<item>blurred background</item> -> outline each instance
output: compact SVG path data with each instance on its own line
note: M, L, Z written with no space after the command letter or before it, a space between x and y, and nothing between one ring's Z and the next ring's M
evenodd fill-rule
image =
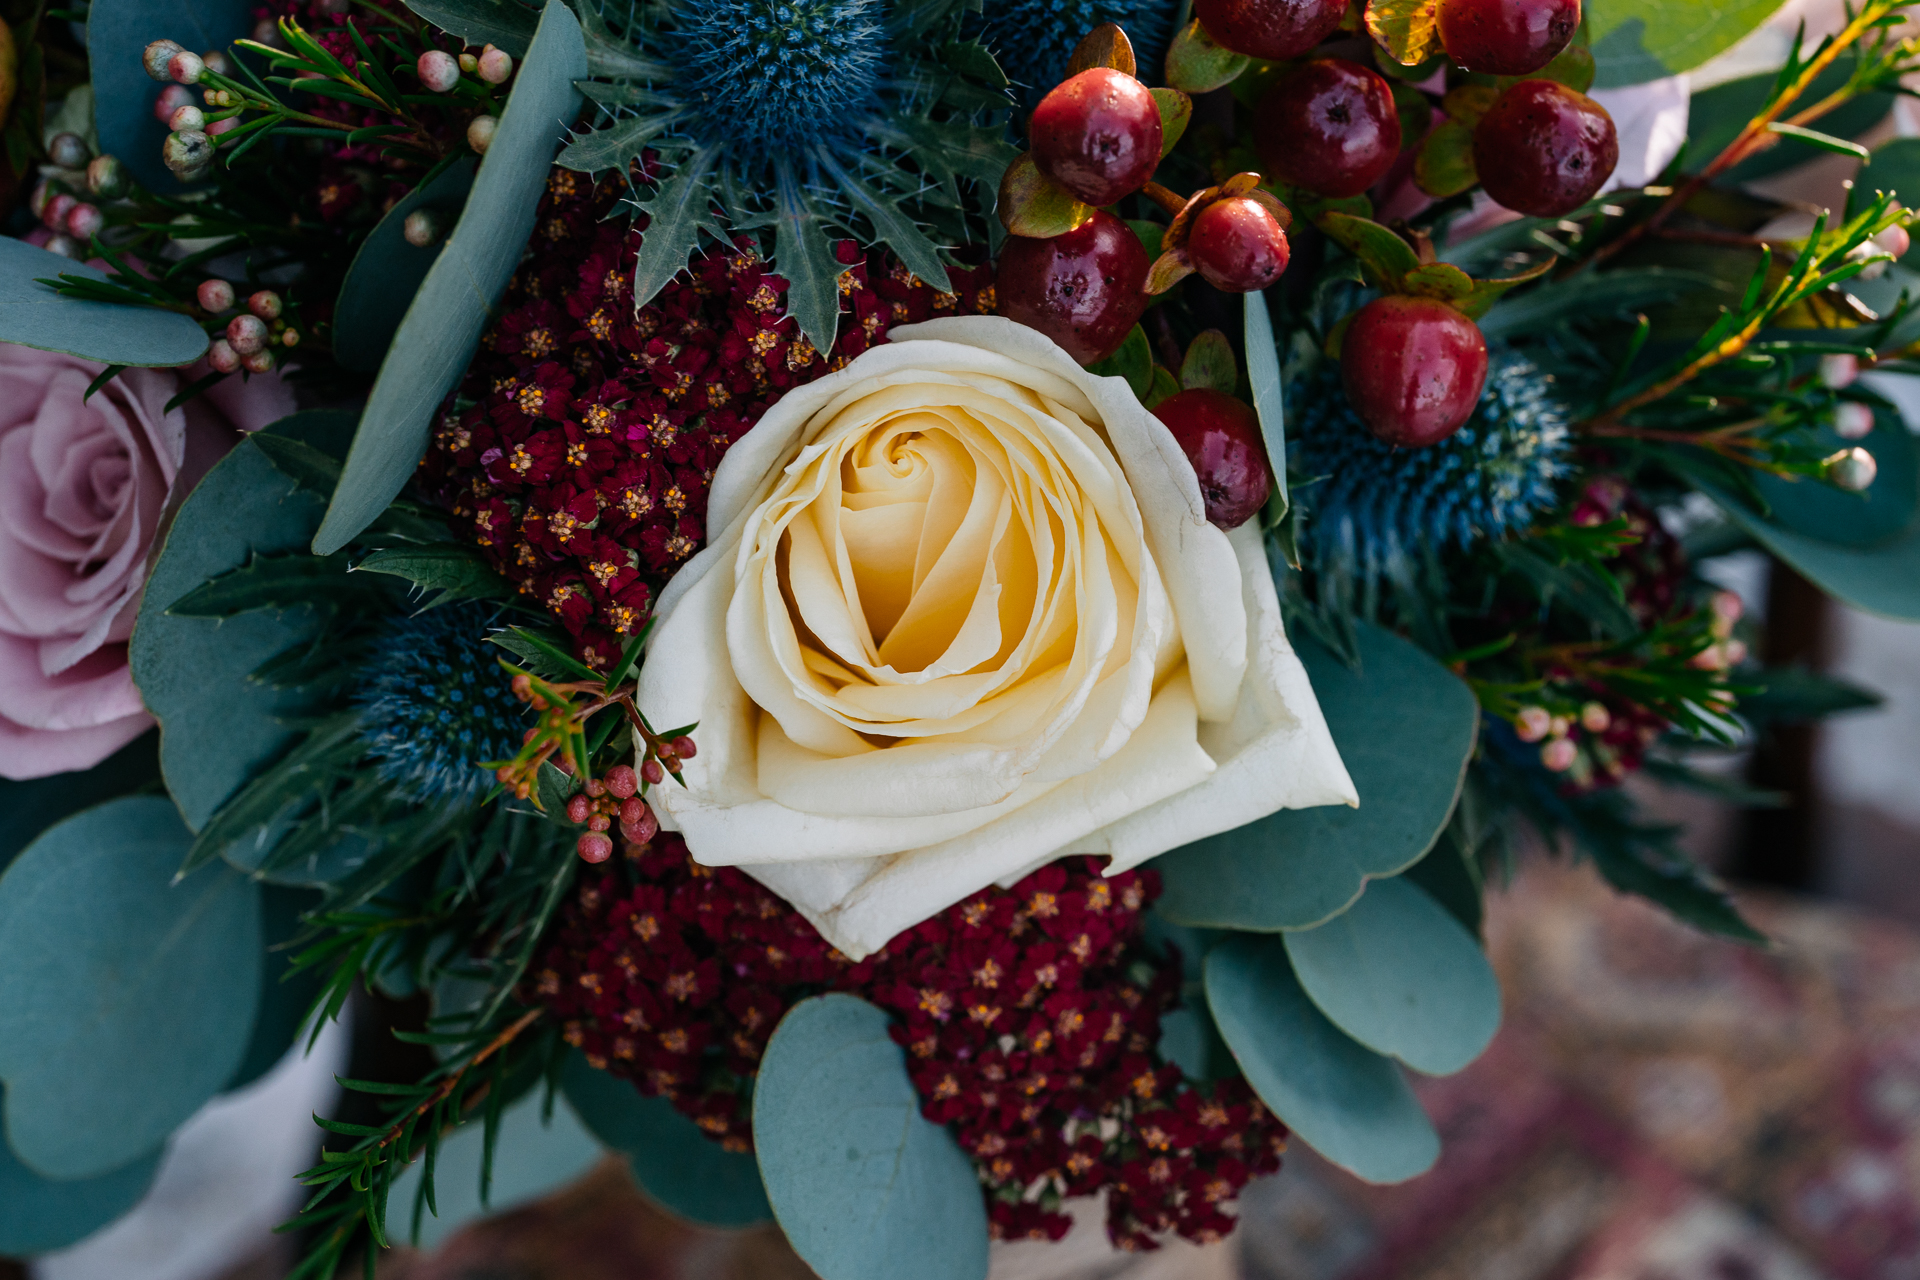
M1819 721L1772 720L1747 749L1694 762L1725 782L1724 794L1664 791L1639 775L1631 783L1652 814L1686 827L1685 847L1736 886L1744 910L1774 941L1762 950L1694 934L1643 902L1615 897L1590 871L1544 849L1527 849L1514 882L1489 894L1486 936L1507 996L1506 1024L1487 1054L1464 1074L1419 1086L1446 1144L1437 1169L1402 1187L1368 1187L1295 1146L1281 1176L1253 1185L1234 1238L1207 1249L1178 1242L1152 1255L1112 1254L1094 1211L1064 1244L996 1246L995 1280L1920 1280L1920 629L1839 607L1764 553L1744 549L1706 561L1702 571L1743 598L1754 647L1769 666L1797 666L1852 685L1851 709ZM317 1134L308 1115L336 1108L335 1072L353 1072L368 1048L342 1027L250 1088L215 1101L177 1137L148 1200L97 1237L28 1265L0 1260L0 1280L269 1280L285 1275L293 1250L271 1231L298 1203L291 1176L311 1163ZM593 1165L583 1149L580 1176L559 1193L522 1203L510 1172L496 1179L491 1217L443 1198L419 1249L394 1249L377 1269L382 1280L691 1280L809 1276L771 1228L731 1234L688 1227L648 1205L617 1164ZM1680 97L1776 67L1801 21L1812 36L1840 25L1838 0L1790 0L1765 28L1691 76ZM1760 193L1807 208L1839 205L1857 161L1826 155L1750 182ZM1920 106L1899 98L1858 139L1871 147L1920 136ZM1920 378L1878 383L1920 430Z

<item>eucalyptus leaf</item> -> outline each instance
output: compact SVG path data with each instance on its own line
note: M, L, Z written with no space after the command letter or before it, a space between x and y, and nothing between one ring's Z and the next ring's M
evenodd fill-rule
M1781 4L1782 0L1695 0L1681 5L1669 0L1605 0L1588 14L1590 46L1598 68L1594 83L1597 88L1614 88L1641 83L1697 68L1763 23Z
M313 891L268 884L261 887L261 922L264 951L258 1005L251 1035L239 1065L223 1091L233 1091L252 1083L277 1066L296 1042L321 984L317 970L294 971L291 963L294 950L285 946L301 931L300 914L320 905L320 895Z
M8 1145L36 1173L55 1179L94 1179L144 1157L233 1077L249 1042L259 990L262 954L259 888L220 865L173 883L190 836L171 803L163 797L127 797L82 812L41 834L0 879L0 1055Z
M902 1050L889 1036L886 1013L850 995L830 994L803 1000L788 1011L775 1030L762 1059L753 1097L753 1129L761 1174L774 1215L797 1254L825 1280L891 1280L909 1274L920 1280L983 1280L988 1270L988 1232L984 1202L972 1162L947 1130L924 1119Z
M88 70L91 76L98 152L117 156L139 183L160 194L175 195L183 187L162 161L162 148L169 131L154 108L165 86L146 75L141 55L147 42L169 38L195 53L224 48L248 34L254 25L253 5L246 0L95 0L88 9L86 36Z
M632 1082L594 1068L577 1051L568 1056L561 1078L562 1090L582 1122L602 1143L625 1157L636 1181L650 1197L675 1214L701 1224L726 1227L749 1226L772 1216L754 1156L723 1149L663 1098L643 1096Z
M1492 967L1469 931L1432 898L1402 877L1373 881L1350 910L1314 929L1282 934L1297 979L1317 1007L1338 1027L1362 1044L1429 1075L1446 1075L1461 1070L1483 1051L1501 1022L1501 995Z
M153 1180L162 1156L158 1149L118 1169L90 1179L54 1181L40 1176L14 1156L5 1143L0 1141L0 1256L18 1258L48 1252L80 1241L127 1212L140 1200Z
M1876 405L1873 431L1863 439L1844 440L1828 426L1820 432L1816 447L1825 455L1854 444L1866 448L1877 461L1876 479L1864 492L1849 492L1811 477L1791 479L1760 472L1750 478L1771 511L1772 520L1789 531L1827 543L1864 548L1890 543L1914 527L1920 506L1920 446L1897 412Z
M1281 938L1233 937L1209 953L1204 970L1208 1004L1224 1041L1256 1094L1299 1138L1325 1158L1371 1183L1398 1183L1428 1170L1439 1156L1439 1139L1396 1063L1349 1038L1317 1009L1296 979Z
M158 734L150 730L88 770L60 772L26 780L0 779L0 873L4 871L14 857L48 827L82 809L159 783Z
M1337 747L1359 793L1360 806L1286 810L1162 855L1155 863L1165 887L1156 909L1169 920L1189 925L1266 931L1310 928L1339 914L1359 898L1368 880L1399 874L1433 845L1448 819L1474 746L1480 712L1467 685L1410 642L1363 623L1357 631L1360 670L1349 669L1334 654L1302 635L1296 645Z
M209 340L198 324L185 315L162 309L67 297L42 282L65 274L104 282L108 277L98 269L15 239L0 237L0 341L67 354L101 363L131 366L175 366L195 361L208 350Z
M1285 422L1283 382L1276 343L1265 298L1260 291L1246 293L1244 306L1247 371L1274 487L1274 501L1270 503L1266 519L1272 524L1284 519L1290 502L1287 483Z
M489 1213L502 1213L545 1195L585 1174L604 1152L563 1098L555 1101L550 1120L542 1119L544 1090L536 1089L506 1107L500 1116L488 1196L483 1200L480 1191L485 1127L476 1117L440 1140L433 1180L435 1210L421 1213L417 1235L410 1231L425 1162L418 1159L395 1178L388 1199L388 1222L394 1239L411 1241L424 1249L433 1249L461 1227Z
M375 520L406 484L427 446L433 416L444 396L459 380L530 236L554 152L582 102L572 82L587 75L585 48L579 25L563 0L548 1L492 141L480 165L461 217L400 323L364 411L339 484L312 546L319 555L337 551Z
M526 55L541 16L539 9L511 0L407 0L407 8L437 27L458 36L469 45L493 44L518 59Z
M320 522L323 504L273 465L259 446L257 433L237 445L193 490L172 522L147 583L130 644L131 671L144 703L161 725L161 766L169 791L189 826L197 830L256 772L279 756L296 734L284 718L304 708L298 695L251 680L249 674L275 655L312 638L319 622L306 607L215 620L169 615L169 606L202 584L261 555L283 554L305 546ZM320 440L339 432L350 419L340 413L298 414L267 429L267 434Z
M342 283L335 310L334 354L348 369L377 371L411 301L444 247L444 240L419 248L405 239L405 222L414 212L424 210L449 227L458 217L473 181L476 159L463 156L425 185L410 192L389 210L362 243Z

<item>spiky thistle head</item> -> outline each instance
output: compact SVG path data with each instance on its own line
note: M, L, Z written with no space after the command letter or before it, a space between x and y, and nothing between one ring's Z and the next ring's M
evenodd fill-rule
M731 144L745 158L761 160L800 153L814 143L851 134L856 118L873 109L888 47L882 0L682 0L674 9L674 28L669 44L681 73L677 85L693 112L693 127L706 142Z
M387 622L361 671L355 702L360 708L367 749L382 777L415 801L470 802L481 798L492 781L480 763L510 758L519 747L527 709L512 696L509 677L498 664L499 652L484 639L498 610L477 602L462 602Z
M1080 40L1095 27L1110 21L1122 27L1133 44L1142 80L1158 84L1178 0L985 0L981 13L970 21L969 30L992 51L1030 109L1065 76L1071 53Z
M1553 380L1525 358L1509 351L1495 354L1481 398L1466 426L1440 442L1423 448L1394 448L1370 433L1348 405L1337 365L1329 361L1291 391L1294 466L1319 479L1312 487L1310 536L1317 560L1335 554L1350 558L1358 575L1372 578L1417 548L1444 549L1523 531L1556 502L1555 484L1571 470L1569 413L1556 395Z

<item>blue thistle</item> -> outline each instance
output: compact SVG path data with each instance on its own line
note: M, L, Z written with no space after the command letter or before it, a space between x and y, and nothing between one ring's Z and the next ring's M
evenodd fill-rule
M356 702L361 709L366 745L381 776L415 801L478 801L492 781L479 763L510 758L520 746L526 708L514 697L495 650L484 638L497 613L496 607L464 601L386 623L361 672Z
M680 72L676 87L695 111L696 129L705 142L734 146L750 161L800 154L820 141L852 135L856 119L874 108L888 44L881 0L688 0L676 7L670 47Z
M1551 377L1514 352L1495 353L1481 400L1465 426L1444 440L1423 448L1393 448L1370 433L1349 407L1335 362L1328 362L1290 393L1293 466L1321 479L1310 491L1314 553L1324 563L1331 553L1347 558L1363 577L1371 579L1417 549L1439 550L1520 532L1556 503L1555 483L1571 470L1569 413L1555 395Z
M983 11L968 27L993 53L1010 79L1018 86L1029 109L1065 76L1070 54L1081 38L1100 23L1113 22L1123 27L1134 47L1142 81L1159 84L1178 0L985 0Z

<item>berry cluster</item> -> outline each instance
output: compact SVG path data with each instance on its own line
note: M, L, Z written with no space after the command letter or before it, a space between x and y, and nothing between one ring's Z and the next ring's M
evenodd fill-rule
M1159 886L1152 871L1102 878L1092 859L1056 862L1008 889L988 888L895 939L884 950L856 964L834 949L799 915L739 870L693 863L678 835L628 847L629 874L610 872L584 882L566 911L529 996L564 1018L564 1035L597 1066L633 1080L644 1094L664 1097L729 1150L751 1150L749 1083L773 1029L789 1004L823 989L852 992L891 1012L927 1117L952 1126L979 1169L997 1237L1059 1238L1067 1228L1061 1198L1107 1191L1110 1234L1121 1247L1154 1248L1154 1235L1172 1231L1200 1241L1220 1238L1233 1224L1223 1208L1253 1176L1276 1170L1286 1132L1239 1080L1198 1084L1156 1055L1160 1016L1177 1002L1179 956L1157 957L1140 940L1141 913Z
M605 666L646 622L658 587L704 542L707 492L720 458L784 392L838 368L885 337L891 325L993 310L991 273L950 268L950 291L936 290L878 251L863 257L849 241L839 246L842 323L831 355L817 353L785 312L786 280L773 273L745 238L699 258L636 314L631 277L644 223L609 217L625 186L555 168L541 203L533 241L456 397L439 419L419 483L498 570L558 618L589 665Z

